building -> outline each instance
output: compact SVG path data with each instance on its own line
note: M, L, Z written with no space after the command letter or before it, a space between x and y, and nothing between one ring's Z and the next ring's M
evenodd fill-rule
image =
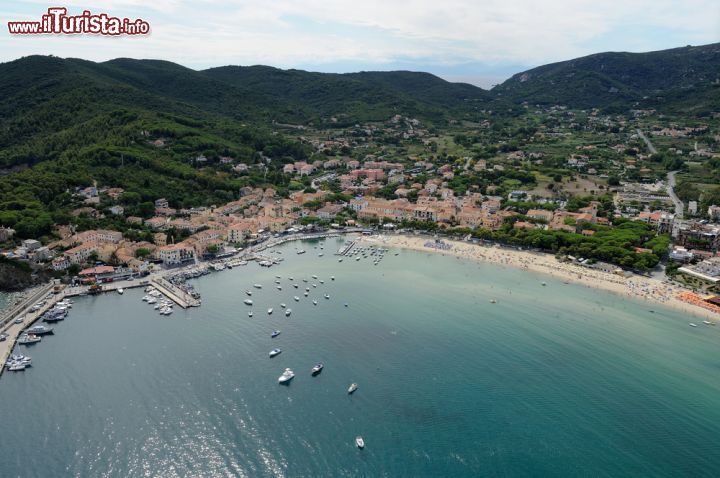
M0 242L4 242L10 239L14 236L15 232L15 230L9 228L1 227L0 228Z
M195 252L193 247L186 244L181 243L177 244L163 246L158 249L158 256L165 266L173 266L182 264L191 261L195 260Z
M63 253L71 264L80 264L85 263L92 254L97 253L98 249L98 244L94 242L87 242L80 245L70 249L69 249Z
M160 209L165 209L169 208L169 204L168 200L164 198L160 198L160 199L155 200L155 208Z
M26 249L29 252L33 251L40 248L42 245L39 241L32 239L27 239L22 241L22 247Z

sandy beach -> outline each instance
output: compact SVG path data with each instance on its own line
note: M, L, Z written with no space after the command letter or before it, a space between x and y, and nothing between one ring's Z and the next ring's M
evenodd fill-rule
M470 260L484 261L506 267L511 267L549 275L561 280L603 290L623 296L647 302L651 306L655 304L673 308L694 317L718 320L720 316L716 313L680 300L678 296L684 289L657 279L638 275L627 277L560 261L550 254L455 241L444 238L442 240L449 248L438 248L425 246L431 238L393 234L385 235L363 236L360 241L370 244L410 249L417 251L455 256Z

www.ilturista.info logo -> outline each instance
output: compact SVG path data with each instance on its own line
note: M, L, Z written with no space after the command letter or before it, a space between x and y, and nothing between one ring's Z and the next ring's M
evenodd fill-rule
M150 31L149 23L141 19L132 20L127 18L121 18L110 16L106 13L94 14L87 10L80 15L68 15L66 7L50 7L42 17L40 21L20 21L8 22L8 29L10 34L26 35L41 34L89 34L114 36L123 35L147 35Z

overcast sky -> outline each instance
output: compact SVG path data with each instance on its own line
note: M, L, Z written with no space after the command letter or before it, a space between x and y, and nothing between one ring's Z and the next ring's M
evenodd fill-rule
M99 60L121 57L167 59L195 69L231 64L247 65L258 64L332 72L402 69L428 71L453 81L466 81L486 87L529 67L603 51L648 51L687 45L699 45L720 41L720 0L356 0L221 0L64 0L0 1L1 32L0 37L0 62L32 54L43 54ZM8 34L7 21L38 20L49 6L67 6L70 14L81 14L83 9L120 17L141 18L151 23L151 34L145 37L60 36L56 35L24 36Z

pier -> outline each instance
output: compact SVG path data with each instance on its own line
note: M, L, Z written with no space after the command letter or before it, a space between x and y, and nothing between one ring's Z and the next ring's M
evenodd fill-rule
M198 307L201 305L200 301L181 289L175 286L163 278L161 276L160 278L156 278L151 281L151 285L155 287L159 291L182 308L185 309L189 307Z
M5 363L12 352L20 335L28 328L36 322L46 311L55 306L56 303L66 297L64 286L55 293L53 293L56 283L51 283L42 286L32 294L3 315L0 321L0 332L8 335L5 341L0 342L0 374L1 376L5 368ZM44 301L44 303L40 308L34 311L30 310L34 305ZM20 317L24 317L23 323L17 324L14 321Z
M344 256L349 252L350 252L357 242L353 241L349 241L339 250L335 254L335 255Z

